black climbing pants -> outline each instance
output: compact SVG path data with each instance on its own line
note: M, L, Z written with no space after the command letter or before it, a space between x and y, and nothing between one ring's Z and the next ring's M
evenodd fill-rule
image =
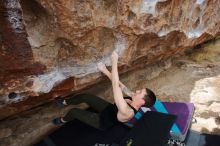
M80 120L80 121L89 125L95 128L100 129L101 129L99 112L100 114L110 103L104 100L97 96L89 94L79 94L77 95L65 100L68 106L69 105L76 105L81 103L85 103L89 105L90 107L91 108L97 112L93 112L77 108L73 108L67 113L63 119L68 122L73 120L76 119Z

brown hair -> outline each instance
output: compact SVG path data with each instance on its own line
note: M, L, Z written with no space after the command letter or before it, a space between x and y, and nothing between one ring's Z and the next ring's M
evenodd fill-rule
M145 105L142 105L146 107L151 107L155 104L156 100L156 96L153 91L147 88L146 89L147 94L142 98L145 100Z

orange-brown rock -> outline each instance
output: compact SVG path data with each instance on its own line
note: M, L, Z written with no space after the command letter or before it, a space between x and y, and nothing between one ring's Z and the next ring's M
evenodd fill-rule
M190 1L180 0L105 0L12 0L5 0L0 2L0 90L0 119L1 119L21 111L26 110L52 100L58 96L80 91L96 84L101 80L101 74L97 71L96 63L101 61L111 67L110 56L112 51L116 50L120 57L120 73L124 72L171 57L207 40L211 39L219 35L220 21L219 17L220 11L220 1L216 0L192 0Z

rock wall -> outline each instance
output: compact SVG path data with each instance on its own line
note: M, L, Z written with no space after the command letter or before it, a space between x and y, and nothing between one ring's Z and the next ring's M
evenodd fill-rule
M44 0L5 0L0 2L0 91L0 120L14 114L37 106L55 99L56 97L83 90L97 84L104 77L97 71L96 63L101 61L111 67L110 56L112 51L116 50L121 58L119 63L120 73L124 73L146 65L152 64L181 53L187 49L213 38L219 35L220 21L219 17L220 11L220 1L216 0L156 0L154 1L148 0Z
M139 89L147 87L153 90L156 94L158 99L163 101L178 102L191 102L195 104L194 118L196 122L193 122L191 126L191 130L204 133L220 135L220 93L219 89L220 83L220 40L219 40L201 45L199 49L190 49L187 51L187 55L178 56L175 58L165 60L152 65L145 66L144 68L132 71L124 74L120 76L120 80L132 90ZM57 117L63 116L72 108L86 108L86 105L82 104L76 106L70 105L63 108L58 107L55 103L49 103L19 114L19 116L13 117L0 121L0 146L31 146L43 139L47 135L59 127L52 124L52 120ZM112 93L111 82L108 80L82 92L95 94L106 99L106 100L111 102L113 100ZM73 136L72 140L76 140Z

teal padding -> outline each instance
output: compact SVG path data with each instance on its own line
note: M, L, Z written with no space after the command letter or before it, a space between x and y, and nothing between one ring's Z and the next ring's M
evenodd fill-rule
M139 112L138 111L135 115L135 119L139 120L142 116L143 115Z
M159 112L168 114L168 112L162 103L158 100L157 99L154 105L154 108L157 109L155 110ZM181 132L177 125L175 124L177 123L174 123L171 129L172 132L174 133L181 134Z

